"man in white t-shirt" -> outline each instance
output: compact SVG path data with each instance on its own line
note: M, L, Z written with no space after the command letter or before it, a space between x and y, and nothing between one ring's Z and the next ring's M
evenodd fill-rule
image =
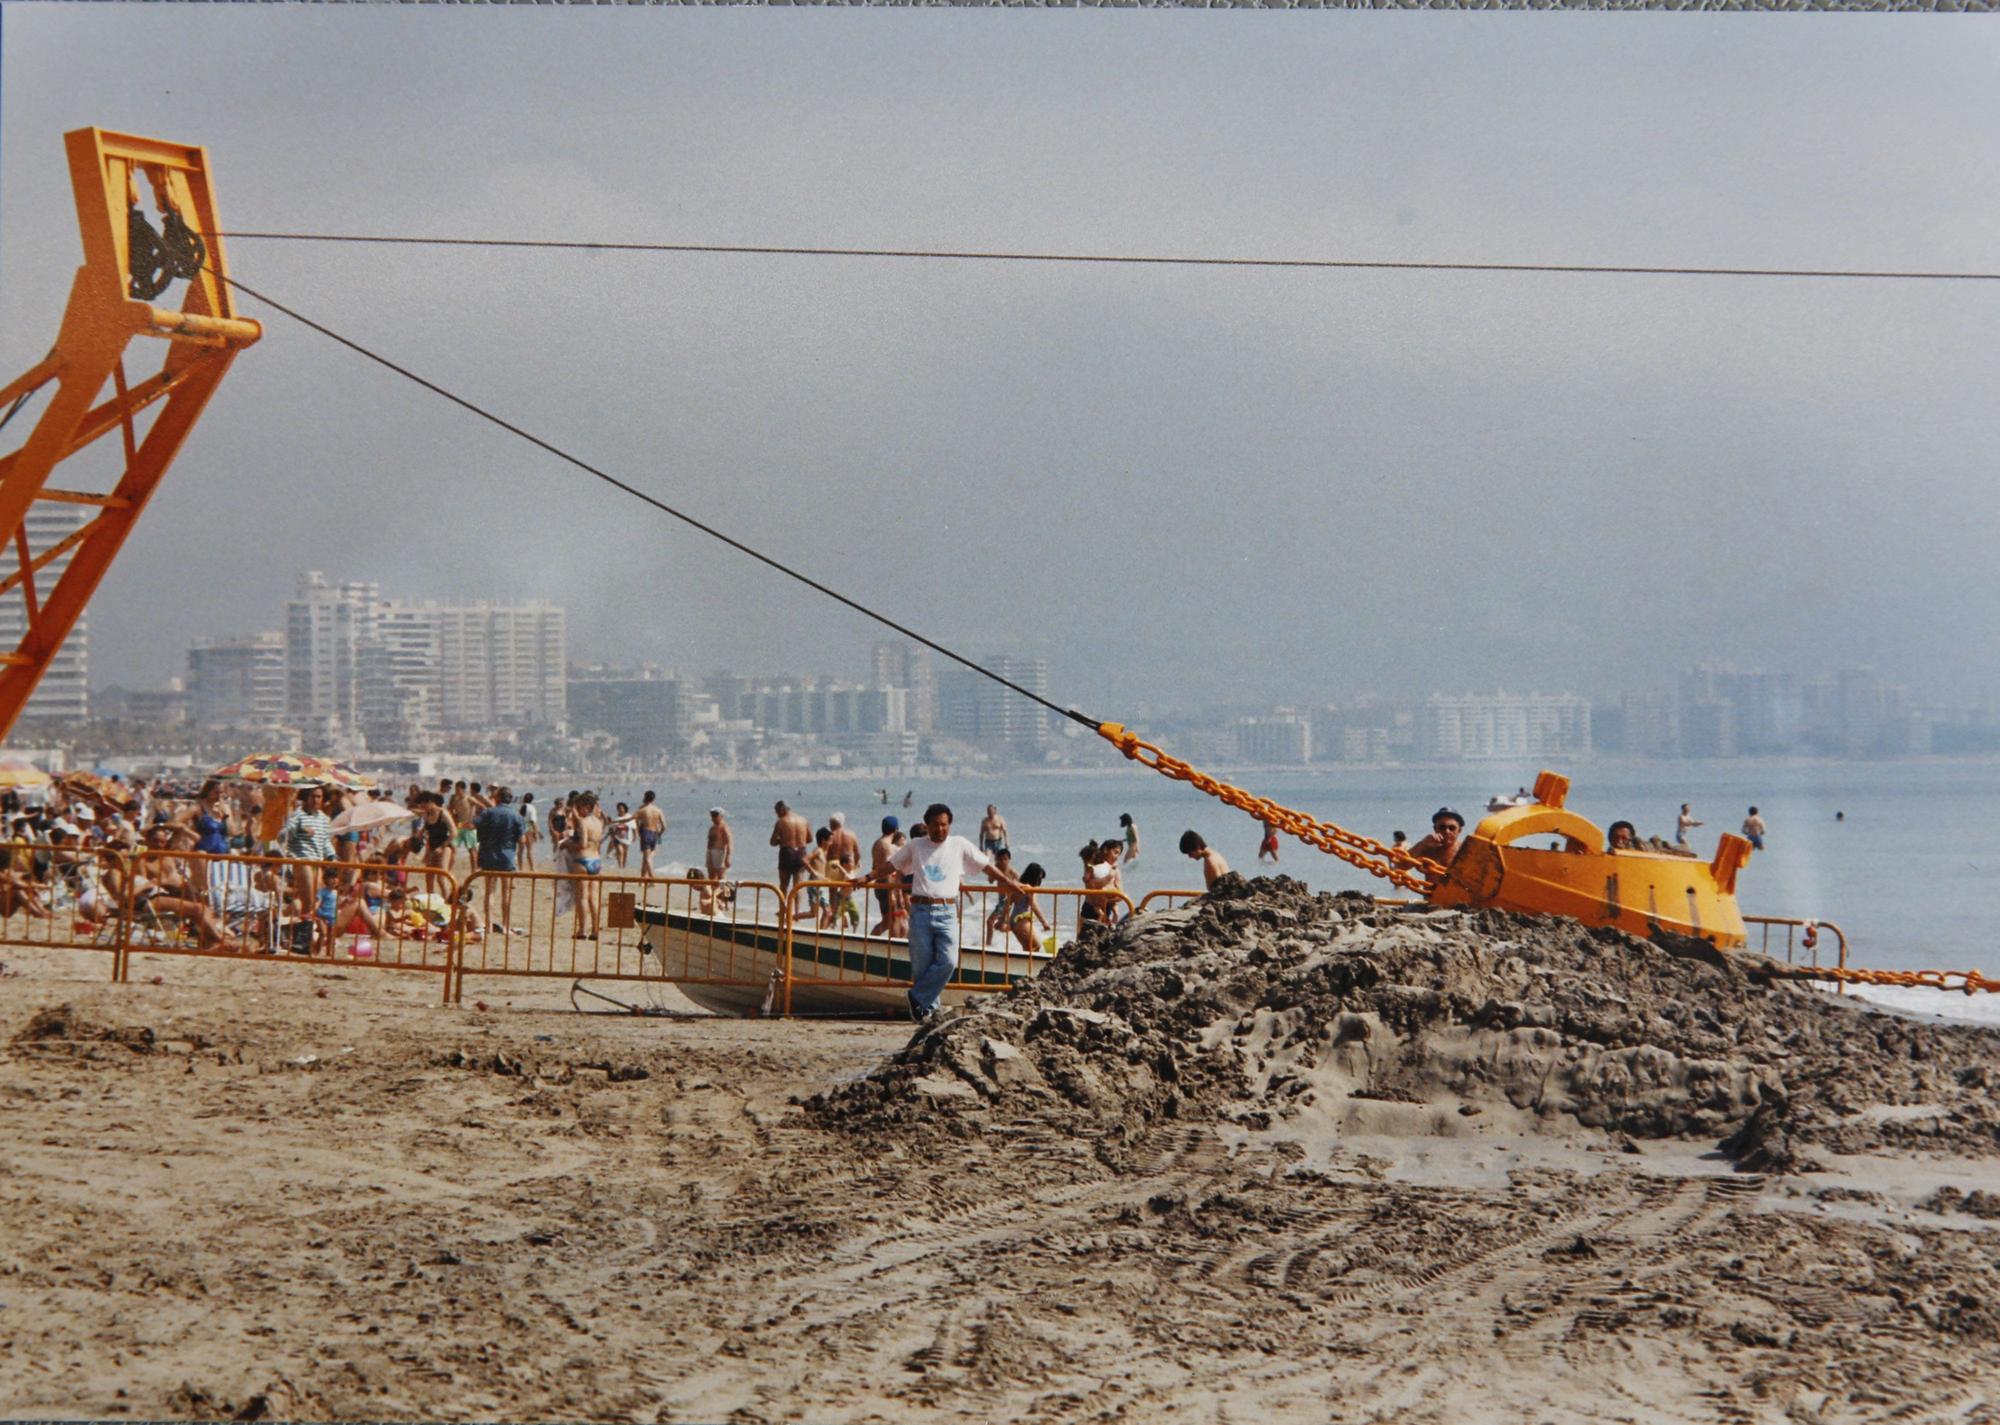
M912 1018L921 1024L936 1014L942 993L957 968L957 920L961 883L967 875L985 873L1025 904L1032 904L1032 890L1001 869L968 839L951 834L953 815L948 805L932 804L911 840L888 857L889 868L910 877L909 951L913 986L908 995Z

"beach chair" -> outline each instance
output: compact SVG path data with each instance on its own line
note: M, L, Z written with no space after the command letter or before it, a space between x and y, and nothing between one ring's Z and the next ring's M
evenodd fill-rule
M134 946L191 947L199 944L200 937L198 928L184 922L178 915L156 908L153 895L141 895L134 903L127 941Z
M252 863L231 860L216 860L208 863L208 898L210 907L231 934L269 950L277 949L278 930L272 894L256 887Z

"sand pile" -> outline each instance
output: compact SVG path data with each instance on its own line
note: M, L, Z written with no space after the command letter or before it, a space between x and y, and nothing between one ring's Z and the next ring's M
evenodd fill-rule
M1312 895L1287 878L1253 883L1232 876L1201 903L1081 940L1036 980L924 1031L877 1073L814 1100L815 1117L858 1129L930 1123L969 1132L990 1116L1050 1119L1114 1142L1164 1120L1234 1124L1248 1131L1596 1133L1622 1139L1703 1139L1748 1171L1809 1168L1812 1146L1843 1152L1916 1146L1980 1155L2000 1154L2000 1121L1990 1090L2000 1082L2000 1031L1921 1023L1844 1002L1783 976L1776 962L1671 936L1647 942L1616 931L1503 913L1393 912L1360 895Z

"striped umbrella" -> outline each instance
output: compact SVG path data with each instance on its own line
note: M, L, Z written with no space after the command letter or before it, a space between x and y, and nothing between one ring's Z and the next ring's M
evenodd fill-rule
M375 781L345 764L329 759L305 754L285 752L252 754L211 773L213 778L277 786L303 787L313 786L355 790L373 788Z

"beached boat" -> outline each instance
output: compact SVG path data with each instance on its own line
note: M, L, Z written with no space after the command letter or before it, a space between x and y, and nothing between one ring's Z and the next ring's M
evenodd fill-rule
M782 973L781 927L769 921L739 920L654 904L636 907L644 953L657 958L660 975L694 1003L717 1014L752 1015L764 1010L775 974ZM791 1011L795 1014L905 1014L910 973L908 947L903 940L800 926L793 931ZM961 946L959 974L943 995L944 1006L960 1005L974 996L1032 977L1055 958L1050 952L1023 952L1019 946L983 948L975 943Z

